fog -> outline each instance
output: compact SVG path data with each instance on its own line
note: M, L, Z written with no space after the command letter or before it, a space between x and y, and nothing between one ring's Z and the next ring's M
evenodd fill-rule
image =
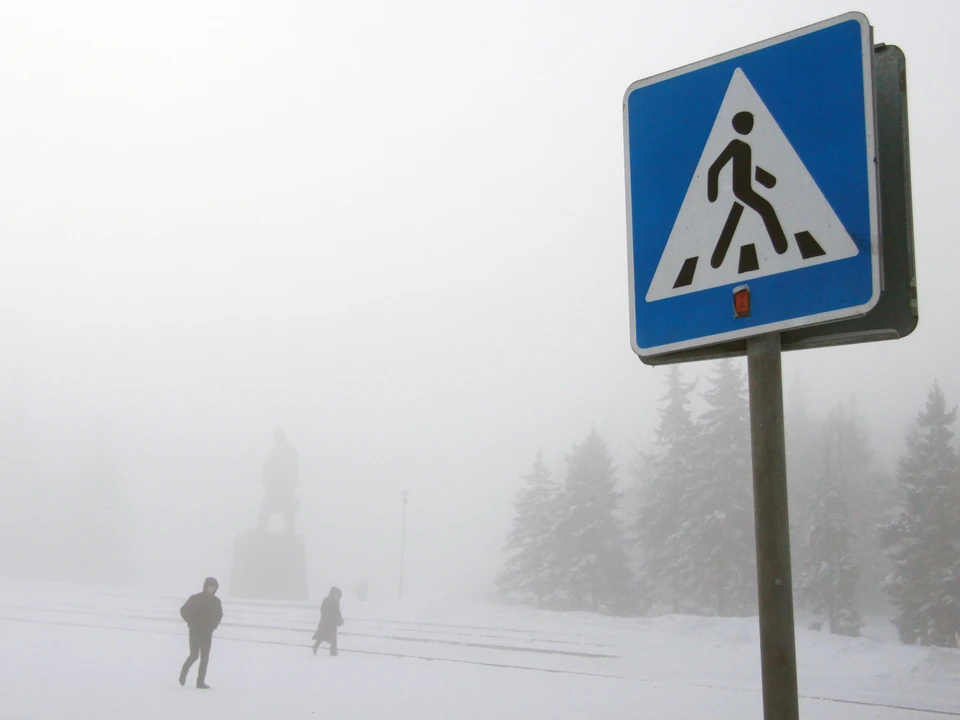
M369 581L374 596L397 593L403 491L409 491L405 588L414 595L492 592L516 490L539 449L558 473L569 448L595 427L611 449L623 483L650 441L665 371L647 368L630 352L621 99L630 82L848 11L843 2L635 3L302 3L172 2L154 6L94 1L86 3L4 3L0 12L0 473L1 573L191 589L207 574L229 580L233 539L255 525L261 497L260 473L276 427L284 428L301 459L298 530L305 538L313 598L325 587ZM814 408L853 396L869 423L878 465L891 468L930 385L938 378L951 406L960 396L956 367L960 253L955 228L957 150L954 31L960 16L956 2L861 1L879 42L900 45L907 55L920 325L912 337L898 341L785 355L785 384L801 382Z

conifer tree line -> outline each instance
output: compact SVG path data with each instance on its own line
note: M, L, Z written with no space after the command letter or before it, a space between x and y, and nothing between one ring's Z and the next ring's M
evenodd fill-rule
M634 466L621 473L601 435L594 429L566 455L563 471L549 468L539 452L515 496L513 525L505 547L507 559L496 583L501 594L544 607L624 614L677 613L722 616L747 616L757 614L753 489L745 364L737 359L712 363L700 378L673 365L666 374L664 391L657 406L653 441ZM936 382L919 414L890 420L909 428L898 466L892 473L876 466L866 420L851 397L828 408L812 408L798 382L786 399L787 458L795 603L802 616L813 618L810 628L851 636L859 636L865 613L892 616L902 642L957 647L960 640L960 469L953 432L956 414Z

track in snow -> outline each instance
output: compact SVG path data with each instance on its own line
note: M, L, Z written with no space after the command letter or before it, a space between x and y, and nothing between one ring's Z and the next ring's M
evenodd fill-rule
M554 668L507 662L494 662L477 659L441 657L390 651L341 647L339 652L470 665L493 668L592 677L613 680L682 687L695 687L722 691L757 693L756 689L661 679L566 668ZM345 636L364 637L398 641L448 644L460 647L486 650L493 649L509 653L531 653L550 656L571 656L597 661L617 658L612 655L475 643L357 633L340 633ZM96 611L80 606L54 607L39 605L0 605L3 609L66 615L83 615L105 619L132 620L138 623L155 623L180 622L179 618ZM184 635L182 630L169 630L147 627L125 627L92 622L80 622L64 618L46 619L0 615L0 622L12 622L173 635ZM801 694L804 699L825 702L901 710L943 717L960 717L960 712ZM218 634L217 641L252 643L283 646L301 649L309 648L311 643ZM280 633L307 632L305 628L247 623L225 622L220 627L242 630L263 630ZM487 628L479 626L455 626L427 623L409 623L416 624L514 632L530 632L503 628Z

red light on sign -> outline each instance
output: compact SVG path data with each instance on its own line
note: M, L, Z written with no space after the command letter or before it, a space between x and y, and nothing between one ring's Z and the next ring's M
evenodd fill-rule
M734 314L735 318L740 318L749 317L751 313L750 291L748 286L739 286L733 289L733 296Z

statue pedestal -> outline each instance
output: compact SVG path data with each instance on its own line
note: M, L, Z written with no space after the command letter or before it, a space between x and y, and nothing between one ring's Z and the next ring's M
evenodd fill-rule
M294 534L248 531L239 534L235 542L230 590L232 596L251 599L305 601L309 599L305 549L303 538Z

